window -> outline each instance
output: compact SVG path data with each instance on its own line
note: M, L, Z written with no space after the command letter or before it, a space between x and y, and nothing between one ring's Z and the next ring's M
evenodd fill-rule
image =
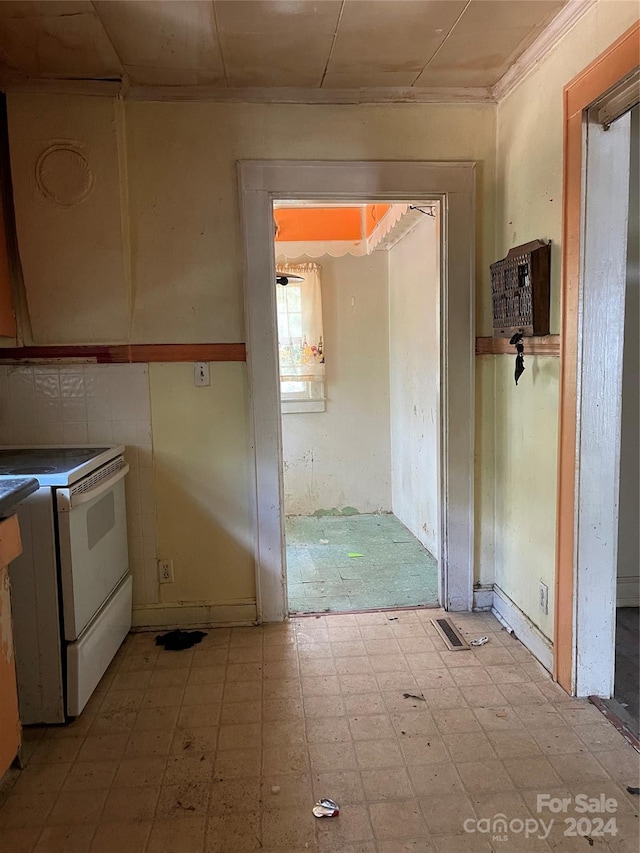
M280 379L282 409L284 413L303 411L324 411L325 389L325 349L322 322L322 311L320 281L320 266L316 263L286 264L276 266L278 274L298 275L305 280L301 282L290 282L287 286L276 285Z

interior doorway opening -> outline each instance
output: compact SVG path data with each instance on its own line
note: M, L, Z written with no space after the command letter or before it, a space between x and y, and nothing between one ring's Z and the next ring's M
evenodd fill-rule
M256 161L241 161L238 166L242 216L247 363L255 486L252 498L255 527L256 603L259 622L281 621L287 617L282 468L282 441L274 274L275 268L273 201L277 199L371 199L390 200L413 197L435 199L441 202L441 288L440 463L441 487L440 549L441 605L449 611L472 610L474 571L474 474L475 264L474 237L476 229L475 198L476 168L474 162L399 161Z
M615 652L613 697L608 702L609 707L636 738L640 738L639 682L640 668L640 546L638 524L640 513L639 488L639 453L640 417L638 371L640 360L640 245L640 105L636 105L630 112L630 157L628 218L626 256L626 283L624 299L624 335L622 365L620 436L620 468L616 579Z
M407 606L437 606L440 600L440 393L440 201L314 200L274 201L277 315L288 607L290 613L344 612Z
M632 467L621 455L624 362L628 333L625 322L634 319L632 337L638 338L637 316L629 303L629 228L638 176L629 175L638 155L631 154L631 111L638 103L637 26L628 31L565 88L565 183L563 209L564 227L562 312L563 316L560 420L555 645L554 670L559 682L569 693L590 697L601 710L620 688L620 674L616 654L616 615L624 587L638 589L637 526L637 413L635 433L635 514L621 488L621 465ZM629 509L634 517L635 561L628 582L621 583L619 559L621 509ZM637 350L632 372L637 386ZM637 261L632 278L638 287Z

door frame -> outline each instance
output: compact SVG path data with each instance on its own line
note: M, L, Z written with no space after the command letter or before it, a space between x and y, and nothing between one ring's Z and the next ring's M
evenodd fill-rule
M625 307L620 306L620 270L608 266L608 254L613 244L606 234L586 244L585 235L598 235L591 228L591 215L596 204L606 205L607 189L589 180L591 198L587 200L587 166L607 169L606 150L616 144L616 132L598 130L588 116L588 109L636 69L640 50L640 24L636 23L564 88L563 266L561 300L562 320L558 464L554 677L569 694L610 696L614 667L615 587L615 560L617 541L617 489L619 454L614 445L606 454L594 453L620 432L619 405L594 406L599 394L614 387L606 377L621 376L621 341L616 341L601 328L605 317L618 328ZM608 301L597 290L597 278L605 272L615 285ZM600 222L617 215L613 208L599 208ZM593 570L598 561L605 569L599 573ZM593 358L595 346L599 348L598 359Z
M283 500L282 447L274 276L275 262L273 223L273 201L278 199L361 200L435 199L441 202L441 298L440 523L440 571L441 601L447 610L472 610L474 558L475 232L475 162L316 161L245 161L237 163L244 251L244 281L248 376L254 467L253 505L255 544L257 619L261 622L281 621L288 616L287 603Z

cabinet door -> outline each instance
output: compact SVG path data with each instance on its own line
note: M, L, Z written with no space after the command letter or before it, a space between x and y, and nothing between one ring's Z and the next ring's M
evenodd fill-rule
M13 310L11 281L9 269L7 243L5 224L5 220L2 203L2 199L0 197L0 336L14 338L16 333L16 328Z
M0 779L7 770L16 756L20 746L20 726L18 708L16 680L13 650L8 572L6 567L1 567L0 572Z

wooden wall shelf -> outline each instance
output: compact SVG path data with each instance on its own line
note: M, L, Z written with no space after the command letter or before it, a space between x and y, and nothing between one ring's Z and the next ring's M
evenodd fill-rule
M525 337L521 340L524 345L524 355L535 355L551 357L560 357L560 335L548 335L537 337ZM505 338L487 337L476 337L475 355L510 355L515 357L516 353L515 346L509 344L509 340Z

